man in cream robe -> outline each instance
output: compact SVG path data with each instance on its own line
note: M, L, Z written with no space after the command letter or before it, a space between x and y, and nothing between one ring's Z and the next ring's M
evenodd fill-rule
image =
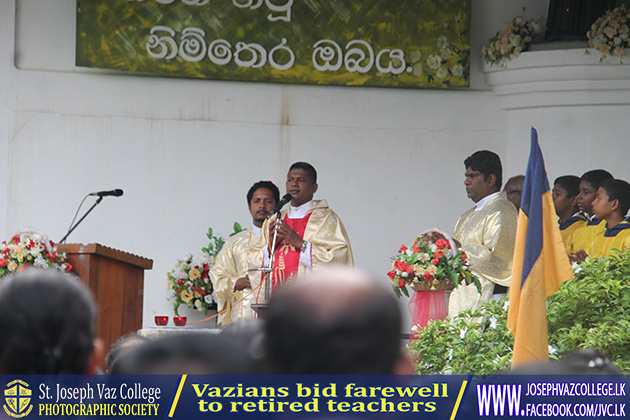
M265 223L260 239L250 250L250 268L259 268L269 261L269 244L273 239L274 232L277 236L272 279L272 284L274 288L309 270L316 270L328 264L353 265L352 251L347 233L339 217L330 208L325 200L313 200L313 195L317 189L316 171L309 163L297 162L291 166L287 178L287 191L292 197L289 208L280 214L280 221L276 222L275 217ZM266 300L262 287L258 297L259 302Z
M249 210L253 220L251 229L245 230L229 238L217 256L214 266L210 269L210 277L213 284L219 314L216 325L221 328L232 322L254 318L254 313L250 306L255 301L260 280L260 272L256 271L248 272L248 254L250 249L260 236L262 225L279 199L279 190L274 184L268 181L260 181L252 186L247 195Z
M468 196L476 203L475 207L464 213L457 222L453 237L468 256L471 271L479 277L482 288L480 295L474 285L460 286L451 293L449 301L449 317L453 317L463 310L476 309L482 304L490 301L495 290L495 285L508 287L510 283L517 222L517 213L513 204L508 201L505 192L500 193L502 170L499 157L491 151L479 151L465 160L466 178L465 183Z

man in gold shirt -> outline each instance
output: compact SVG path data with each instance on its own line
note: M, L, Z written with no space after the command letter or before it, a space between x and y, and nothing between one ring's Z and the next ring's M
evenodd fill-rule
M478 151L465 160L465 184L468 197L476 203L474 207L463 214L457 222L453 237L457 246L462 248L468 256L471 270L480 279L482 290L480 295L474 285L460 286L451 293L449 301L449 317L456 316L459 312L469 309L476 309L482 304L490 301L494 293L505 293L510 283L517 222L517 212L513 204L508 201L505 192L500 192L502 181L502 166L499 156L489 151Z
M314 200L313 197L318 188L316 169L307 162L296 162L291 166L287 175L286 190L291 197L289 208L281 212L279 221L272 217L263 227L262 235L250 254L250 268L260 268L269 262L270 244L276 235L276 245L271 276L273 289L310 270L317 270L328 264L353 265L353 257L349 239L344 226L337 214L329 207L326 200ZM260 291L258 302L264 302L264 291Z
M210 275L217 299L218 310L220 314L217 321L217 326L221 328L232 322L247 319L254 319L254 313L250 306L255 300L260 279L260 272L248 272L247 256L251 246L261 234L262 225L276 204L279 200L279 190L271 181L259 181L252 186L248 192L247 197L249 211L252 217L252 228L244 230L228 239L217 256L215 264L210 271Z

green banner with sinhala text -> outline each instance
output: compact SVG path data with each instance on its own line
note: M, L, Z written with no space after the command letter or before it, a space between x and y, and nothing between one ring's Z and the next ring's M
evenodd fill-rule
M77 66L119 70L154 75L222 80L333 85L441 88L468 87L470 67L470 0L92 0L77 0L76 62Z

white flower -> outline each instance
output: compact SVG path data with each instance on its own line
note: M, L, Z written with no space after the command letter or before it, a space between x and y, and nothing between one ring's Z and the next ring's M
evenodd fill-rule
M198 311L203 311L203 304L201 300L200 299L196 299L194 304Z
M548 353L553 355L557 353L557 350L550 345L548 345Z
M432 252L435 253L437 251L438 247L434 243L430 243L429 246Z
M521 42L521 38L520 35L516 34L514 34L509 37L509 39L510 43L515 47L519 46Z
M447 78L449 74L447 69L443 67L441 67L437 72L437 74L438 78L443 79Z
M214 292L211 294L206 294L204 297L205 302L208 304L212 304L214 301L213 295L215 295L216 292Z
M214 257L209 254L205 253L203 253L199 259L199 264L201 265L206 264L210 265L214 264Z
M410 52L410 58L413 63L420 61L422 57L422 52L418 50L415 50Z
M401 274L402 277L407 278L409 275L409 273L405 271L404 270Z
M506 311L508 310L509 304L509 300L506 300L503 306L503 310Z
M462 340L465 336L467 331L467 327L461 330L460 331L460 338L462 338Z
M186 270L190 269L191 265L189 262L191 258L191 256L185 260L181 261L178 267L176 267L182 270Z
M495 329L496 329L497 321L496 317L493 316L489 319L490 323L490 328Z
M40 267L44 268L48 266L47 262L41 255L37 255L34 261L34 264L36 267Z
M42 244L40 243L35 243L30 250L30 254L34 256L36 256L45 250Z
M405 251L408 256L411 256L413 253L414 252L410 249L408 247L406 251Z
M447 60L452 56L452 52L450 48L443 48L440 52L440 56L445 60Z
M188 276L186 272L180 267L176 267L172 272L172 274L175 278L180 279L187 278Z
M449 44L448 40L446 36L439 36L437 40L437 46L441 49L443 49L449 45Z
M436 70L441 67L441 59L442 58L437 55L431 54L427 59L427 63L430 68Z

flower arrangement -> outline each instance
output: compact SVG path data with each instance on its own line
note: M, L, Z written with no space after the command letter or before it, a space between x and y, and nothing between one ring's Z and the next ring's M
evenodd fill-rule
M626 5L621 6L607 12L593 23L591 30L587 32L588 43L589 47L599 50L601 54L600 63L609 55L617 57L621 59L626 56L625 49L630 47L630 11L626 9Z
M438 239L434 243L431 239L431 233L438 230L433 229L423 233L417 237L411 247L401 246L397 255L392 258L393 262L392 269L388 274L391 280L395 293L399 297L403 294L409 296L407 288L408 284L414 291L447 290L457 287L460 283L475 284L480 293L482 287L477 277L470 272L466 253L462 250L457 251L452 240ZM448 237L444 232L440 232L443 236Z
M10 241L3 241L0 245L0 277L13 272L20 271L28 267L49 268L55 268L64 271L70 271L73 266L65 261L66 256L65 253L57 252L55 244L47 238L47 236L34 231L25 231L15 234Z
M528 20L521 15L515 17L504 25L505 26L490 39L488 45L482 48L482 55L486 62L490 64L500 63L501 64L514 58L527 49L536 37L543 29L543 19L542 17L537 20L532 19Z
M215 262L216 257L226 241L222 237L214 235L212 228L209 228L206 235L210 242L207 247L202 248L202 256L194 262L192 254L183 259L178 259L176 267L167 273L167 287L172 293L174 312L176 316L179 316L179 307L183 304L192 309L195 309L207 315L208 310L216 306L213 294L214 290L209 276L209 272ZM234 232L231 236L243 230L239 223L234 223Z

